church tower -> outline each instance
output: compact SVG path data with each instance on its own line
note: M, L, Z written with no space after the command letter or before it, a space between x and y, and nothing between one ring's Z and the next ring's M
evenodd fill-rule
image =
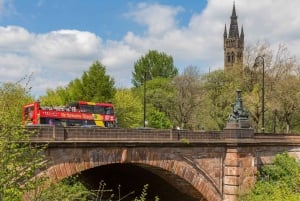
M227 31L226 25L225 23L225 28L223 36L224 38L224 70L227 71L233 69L238 69L242 70L243 66L243 60L244 40L244 36L243 27L241 28L241 32L239 35L239 30L237 20L236 10L235 8L235 4L234 2L233 6L230 25L229 32L228 34Z

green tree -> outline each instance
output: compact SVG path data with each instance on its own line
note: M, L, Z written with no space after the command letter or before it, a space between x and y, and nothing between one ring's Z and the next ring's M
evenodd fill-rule
M147 113L147 119L149 123L149 126L156 128L169 128L173 125L175 121L172 115L174 114L173 109L174 111L174 101L176 93L176 89L172 84L172 79L168 78L163 78L159 77L147 82L146 93ZM143 97L144 93L144 89L140 89L140 97ZM158 123L159 118L162 122Z
M278 126L282 133L283 132L290 133L293 127L297 125L299 123L294 121L294 126L292 120L295 119L296 112L300 112L300 94L297 86L299 86L300 82L299 78L293 75L288 75L284 80L282 79L277 81L273 89L274 89L273 93L271 93L272 98L270 103L268 104L273 104L269 107L277 111L277 115L276 115L279 121ZM271 122L268 124L272 125ZM285 130L284 132L284 128L286 128Z
M47 89L46 94L45 96L41 96L39 99L39 100L42 104L47 106L56 105L65 105L71 101L69 95L68 90L64 87L58 86L55 90L51 89Z
M210 125L209 129L215 129L222 130L226 125L227 120L229 115L232 111L232 106L231 106L234 101L235 93L239 87L233 80L235 79L230 74L226 74L223 70L219 70L210 73L204 77L205 81L205 89L206 93L205 98L205 102L207 105L205 110L207 115L214 124Z
M115 94L116 90L114 86L114 81L110 76L106 75L106 71L105 66L103 66L100 62L96 61L89 69L89 71L85 71L82 76L81 79L76 79L70 82L67 88L70 94L70 99L72 99L72 101L83 100L97 102L104 102L111 101L113 98Z
M262 113L262 87L263 73L264 75L264 83L265 99L264 97L265 108L264 106L266 132L272 132L275 128L275 120L276 122L277 129L281 132L291 132L292 128L294 132L299 131L298 122L300 121L299 116L300 107L298 107L300 99L299 98L299 94L297 87L299 84L299 65L294 56L291 56L286 46L279 44L277 51L272 50L269 44L265 43L259 43L251 47L246 48L244 61L244 70L243 81L240 82L245 94L245 105L248 105L252 121L252 127L259 131ZM257 60L256 61L257 56L262 56ZM256 68L254 68L254 63L256 62ZM264 67L264 73L263 70L263 65Z
M5 83L0 85L0 200L7 201L21 200L24 193L35 189L38 184L38 180L34 179L35 173L38 169L44 166L43 148L31 144L29 139L32 134L21 125L22 106L26 103L32 101L32 97L29 94L29 87L27 82L24 87L19 83Z
M41 105L65 105L73 101L84 100L82 101L101 102L107 102L112 100L116 92L116 88L114 86L115 83L113 78L108 75L106 75L106 71L105 67L100 62L96 61L96 62L92 64L88 71L83 72L82 78L77 78L69 82L68 86L64 87L60 86L55 89L48 89L46 95L40 97Z
M168 129L172 127L172 125L170 121L166 116L165 113L159 111L154 109L153 108L150 112L150 114L148 116L149 127L163 129Z
M172 56L168 56L168 55L164 53L160 53L155 50L151 50L144 56L143 56L136 61L134 65L134 72L132 73L133 79L132 77L132 82L135 87L139 87L146 81L151 80L154 78L160 77L165 78L172 78L178 74L178 70L174 65Z
M281 200L289 201L293 201L300 200L300 165L294 158L290 156L286 152L281 154L277 154L272 165L268 165L264 166L260 172L257 183L255 185L252 191L248 194L240 196L239 201L259 201L264 200L283 201Z
M190 128L194 127L191 121L196 115L204 97L203 86L201 81L201 77L197 67L193 66L188 66L184 71L182 75L177 76L172 80L172 84L176 91L174 98L172 101L173 107L173 116L176 121L177 125L183 128Z
M142 108L142 104L141 100L137 95L136 97L131 89L118 89L114 98L113 104L115 105L116 115L118 119L118 126L125 128L132 128L139 127L141 124L143 115Z

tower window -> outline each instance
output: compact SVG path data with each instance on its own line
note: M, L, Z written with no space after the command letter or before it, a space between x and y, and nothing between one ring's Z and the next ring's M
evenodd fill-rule
M231 58L230 53L227 53L227 62L231 62Z
M235 56L233 51L231 54L231 61L233 64L235 60Z

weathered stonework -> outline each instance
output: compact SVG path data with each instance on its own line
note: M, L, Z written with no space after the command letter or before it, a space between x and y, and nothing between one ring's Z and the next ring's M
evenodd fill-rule
M50 162L48 168L41 173L49 176L55 182L83 171L111 164L131 164L144 169L162 178L178 190L199 200L204 198L209 201L235 201L240 194L248 191L255 184L257 171L263 164L270 164L277 153L288 152L299 160L300 156L300 135L272 134L255 134L253 129L226 129L222 132L209 132L162 130L150 130L145 131L133 129L99 129L67 128L63 129L59 128L39 128L37 137L32 138L32 143L50 144L45 152Z

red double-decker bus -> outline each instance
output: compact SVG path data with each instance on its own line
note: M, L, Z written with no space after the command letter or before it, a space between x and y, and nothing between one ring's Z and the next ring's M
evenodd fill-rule
M73 102L66 106L51 106L41 107L38 101L23 106L22 117L23 124L28 125L35 125L42 124L61 126L89 126L112 127L116 127L116 118L114 110L114 107L112 103L100 103L81 101Z

